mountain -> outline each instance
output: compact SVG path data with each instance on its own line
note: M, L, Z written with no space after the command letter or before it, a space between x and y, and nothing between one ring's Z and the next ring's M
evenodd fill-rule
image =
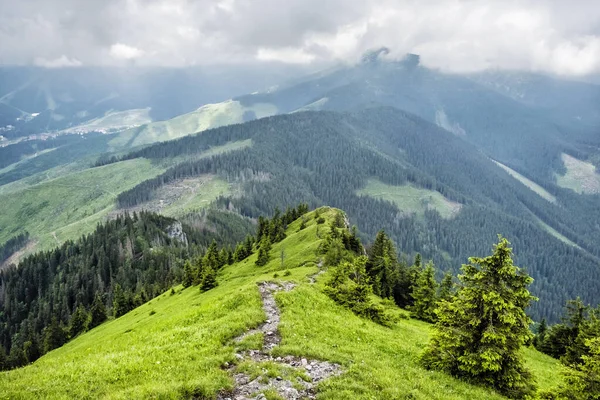
M201 105L225 100L237 95L272 86L293 73L298 73L297 69L280 65L247 66L238 68L224 66L199 68L113 68L89 67L67 68L0 67L0 144L21 139L30 135L63 132L87 133L94 131L110 132L155 121L168 119L194 110Z
M343 215L340 210L325 207L303 215L288 225L284 239L273 244L269 262L263 266L256 266L257 254L223 267L217 275L218 287L202 292L198 286L175 286L142 305L79 336L26 367L0 373L0 393L7 398L25 398L33 395L42 398L78 397L145 398L149 397L223 399L228 398L249 398L262 392L266 399L292 399L304 395L336 399L359 398L397 398L402 397L440 399L506 398L496 392L438 372L424 370L417 360L433 329L430 324L408 318L408 313L374 296L371 300L396 318L390 326L383 326L354 313L328 296L326 288L333 271L323 268L323 246L328 229ZM551 390L561 383L558 361L527 347L523 352L527 368L531 370L541 390Z
M416 54L399 61L387 61L384 52L375 52L356 65L335 68L298 79L281 86L201 108L165 121L155 122L114 134L66 135L51 140L65 140L40 149L37 156L6 165L0 172L0 197L10 204L1 216L0 243L29 232L28 252L45 249L93 230L95 224L122 211L153 210L176 218L196 209L217 207L255 218L303 201L315 206L326 204L345 209L351 222L358 225L365 240L384 227L408 258L418 252L441 268L456 271L472 254L483 253L500 233L512 240L519 264L526 266L535 280L532 292L542 300L530 309L534 317L557 321L566 300L581 296L586 303L597 304L600 285L599 212L600 175L596 170L600 157L595 135L597 86L535 75L498 72L471 76L451 75L422 67ZM547 98L568 92L568 106ZM585 95L587 107L579 107L576 100ZM68 207L59 207L63 196L71 200ZM1 149L8 154L19 150L12 145Z

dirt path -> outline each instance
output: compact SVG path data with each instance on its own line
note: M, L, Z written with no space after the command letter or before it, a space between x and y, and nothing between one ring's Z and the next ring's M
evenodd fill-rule
M296 286L291 283L281 283L263 282L259 284L263 305L263 309L267 318L266 322L257 328L249 331L234 340L239 342L251 334L262 333L264 338L263 350L252 350L235 353L239 361L250 360L254 362L274 362L285 368L290 368L303 373L308 379L287 380L279 376L275 378L260 376L254 379L243 373L236 373L233 366L235 385L233 392L219 394L217 399L224 400L265 399L264 395L259 394L266 390L274 390L282 397L289 400L306 399L314 399L316 384L322 380L342 373L339 365L323 361L311 360L292 356L276 357L271 356L271 350L281 342L281 337L278 330L280 319L280 313L275 301L274 294L279 291L290 291Z

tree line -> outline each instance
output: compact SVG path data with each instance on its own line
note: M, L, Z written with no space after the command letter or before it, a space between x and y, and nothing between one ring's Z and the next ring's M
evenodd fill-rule
M211 210L182 218L182 236L171 235L169 228L178 222L170 218L147 212L120 215L97 226L94 232L75 241L69 241L51 251L39 252L25 258L17 265L0 270L0 368L13 368L29 363L81 333L97 325L109 316L118 317L158 295L182 280L186 260L203 254L216 243L220 244L222 253L233 252L233 246L247 235L253 227L251 222L232 213Z

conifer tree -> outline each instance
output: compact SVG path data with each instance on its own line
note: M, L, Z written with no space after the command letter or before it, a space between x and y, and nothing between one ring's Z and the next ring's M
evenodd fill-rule
M423 364L428 368L440 370L489 386L512 398L523 398L534 390L531 374L525 369L520 351L521 346L532 337L529 328L531 321L525 313L526 308L534 298L527 289L533 279L514 264L511 257L512 251L507 240L499 236L499 243L495 245L493 255L484 258L474 257L469 259L470 263L462 267L463 274L458 276L462 284L454 297L449 301L441 303L437 313L438 317L434 334L422 357Z
M246 239L244 243L244 259L250 256L253 252L254 239L251 235L247 235Z
M79 304L76 309L71 318L69 329L69 334L72 339L79 334L87 330L88 318L88 314L82 304Z
M123 315L129 311L128 301L119 283L117 283L114 290L113 295L113 315L118 318Z
M435 279L435 271L433 262L429 262L425 268L424 268L416 282L416 284L413 289L412 296L414 300L414 304L411 308L411 315L415 318L428 322L434 322L436 318L435 311L437 304L437 297L436 295L437 283Z
M536 336L534 340L534 347L535 347L539 350L546 336L548 328L547 323L545 318L544 317L541 321L539 326L537 332Z
M48 352L63 345L67 340L65 332L63 328L59 323L56 317L53 315L50 325L44 329L44 338L43 349L44 353Z
M184 288L191 287L194 282L195 278L194 275L194 269L189 259L185 261L183 270L183 277L182 284Z
M446 272L440 284L438 292L438 301L446 301L450 299L453 295L453 289L454 285L453 280L453 276L450 272Z
M586 354L581 357L582 363L573 369L565 369L564 376L566 385L561 394L565 398L572 400L596 400L600 399L600 337L585 340Z
M390 238L386 235L384 231L380 231L377 235L370 252L368 260L366 264L366 269L371 279L374 293L382 297L387 298L392 297L399 278L398 271L398 262L395 248L393 243Z
M271 242L269 238L270 237L265 236L261 242L260 245L256 262L254 263L258 266L262 266L266 265L269 261L269 253L271 249Z
M199 289L203 292L212 289L218 285L216 278L216 270L209 265L206 265L203 271L201 284Z
M8 369L8 361L6 353L3 346L0 346L0 371L3 370Z
M91 307L90 308L90 315L89 330L99 325L107 319L106 307L105 306L100 293L96 293Z

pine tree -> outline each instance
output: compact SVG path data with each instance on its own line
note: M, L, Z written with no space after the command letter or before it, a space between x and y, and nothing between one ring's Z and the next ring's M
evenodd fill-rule
M8 369L8 359L5 350L3 346L0 346L0 371L7 369Z
M458 276L462 285L455 296L449 302L442 302L437 312L438 318L433 336L422 357L423 364L428 368L440 370L487 385L510 397L521 398L534 390L531 374L525 369L520 351L522 345L532 337L529 328L531 321L525 313L525 309L534 298L527 289L533 279L512 263L512 251L507 240L499 236L499 243L495 245L493 255L484 258L474 257L469 259L470 263L462 267L463 274Z
M537 332L533 341L533 343L534 347L540 351L542 351L542 346L546 337L548 330L548 328L547 323L545 318L543 318L540 323L537 329Z
M271 242L269 238L270 237L265 236L261 242L260 245L256 262L254 263L258 266L262 266L266 265L269 261L269 253L271 249Z
M374 293L382 297L387 298L392 297L399 278L398 271L398 262L395 248L393 243L390 238L386 235L384 231L380 231L377 235L370 252L368 260L366 264L366 269L371 279Z
M113 315L117 318L125 314L129 311L129 306L128 301L119 283L117 283L113 292Z
M182 283L185 289L186 288L191 286L194 282L195 278L194 269L189 259L185 261L184 266L183 279Z
M44 329L44 339L43 348L44 354L63 345L67 340L65 332L63 328L59 323L56 317L53 316L50 325Z
M96 293L92 305L90 309L90 315L89 330L99 325L107 319L107 315L106 308L102 299L100 293Z
M85 308L82 304L79 304L76 309L71 318L69 329L69 334L71 338L75 337L79 334L87 330L88 318L88 314Z
M411 315L415 318L428 322L434 322L436 318L435 311L437 304L437 297L436 295L437 283L435 279L435 271L433 263L429 262L420 275L413 289L412 296L414 300L414 304L411 308Z
M446 272L440 284L438 292L438 301L446 301L450 300L453 295L453 291L454 285L453 280L453 276L450 272Z
M586 354L581 357L582 363L573 369L565 369L564 376L566 385L561 394L566 398L572 400L596 400L600 399L600 336L585 340L585 345L587 349Z
M203 292L212 289L218 285L216 278L216 270L209 265L206 265L203 271L201 284L199 289Z

